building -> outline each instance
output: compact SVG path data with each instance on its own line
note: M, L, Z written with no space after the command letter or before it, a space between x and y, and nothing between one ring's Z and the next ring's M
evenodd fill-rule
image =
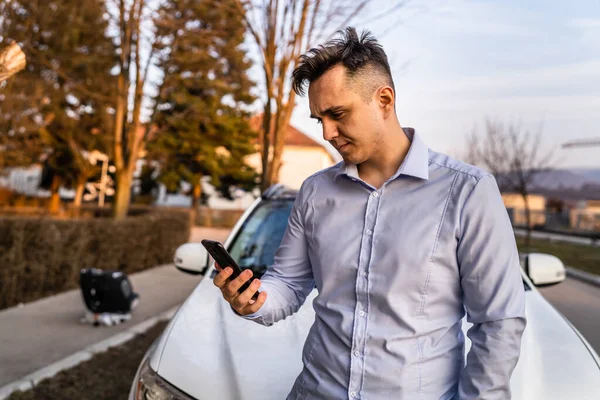
M288 125L286 133L282 158L282 164L279 176L279 182L291 188L299 189L303 181L308 177L321 170L336 164L335 160L329 151L321 144L291 125ZM251 155L246 158L246 163L256 169L258 173L262 173L262 167L261 154L260 150L263 137L259 135L257 142L257 152ZM258 132L262 132L262 114L254 117L250 120L251 127Z
M522 195L517 193L502 193L502 197L504 204L507 209L511 221L514 226L527 226L525 201ZM527 202L529 206L531 218L531 227L538 226L546 224L546 199L543 195L532 194L527 196Z
M15 192L29 196L47 197L49 195L48 191L43 190L39 188L42 174L42 167L38 164L32 164L31 166L23 167L17 167L7 168L5 176L0 176L0 186L5 187Z
M588 200L578 202L577 206L573 208L569 211L569 227L574 230L581 230L600 231L600 200Z

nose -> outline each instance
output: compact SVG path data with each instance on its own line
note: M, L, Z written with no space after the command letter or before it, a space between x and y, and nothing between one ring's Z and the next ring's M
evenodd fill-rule
M323 119L322 122L323 132L323 136L324 140L329 141L330 141L337 137L338 135L337 129L334 122Z

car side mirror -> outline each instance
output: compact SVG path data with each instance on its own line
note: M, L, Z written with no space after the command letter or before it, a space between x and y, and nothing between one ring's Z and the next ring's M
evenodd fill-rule
M208 252L201 243L187 243L178 247L175 252L174 261L175 267L181 271L194 275L204 274L208 268Z
M556 284L562 282L566 276L566 269L562 261L558 258L552 255L539 253L531 253L526 255L525 264L525 271L532 282L537 286L546 286Z

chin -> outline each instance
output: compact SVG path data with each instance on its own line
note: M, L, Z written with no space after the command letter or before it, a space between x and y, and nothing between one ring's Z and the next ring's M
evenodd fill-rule
M342 157L344 162L347 164L359 164L363 161L357 157L352 155L353 154L341 154Z
M364 152L357 148L354 144L349 144L347 151L339 151L338 149L338 154L340 154L343 160L347 164L354 164L358 165L365 161L367 157L365 157Z

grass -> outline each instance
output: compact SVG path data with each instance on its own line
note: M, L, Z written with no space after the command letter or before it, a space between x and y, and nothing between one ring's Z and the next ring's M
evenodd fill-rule
M567 266L573 267L593 274L600 275L600 247L596 247L541 239L531 239L530 248L525 247L525 238L520 236L516 236L518 248L522 252L537 252L551 254L559 258Z
M42 381L33 389L23 392L16 392L10 395L7 400L61 400L66 399L89 400L126 400L136 371L146 351L155 339L159 336L168 322L160 322L143 334L138 335L126 343L109 349L105 352L97 354L91 359Z

